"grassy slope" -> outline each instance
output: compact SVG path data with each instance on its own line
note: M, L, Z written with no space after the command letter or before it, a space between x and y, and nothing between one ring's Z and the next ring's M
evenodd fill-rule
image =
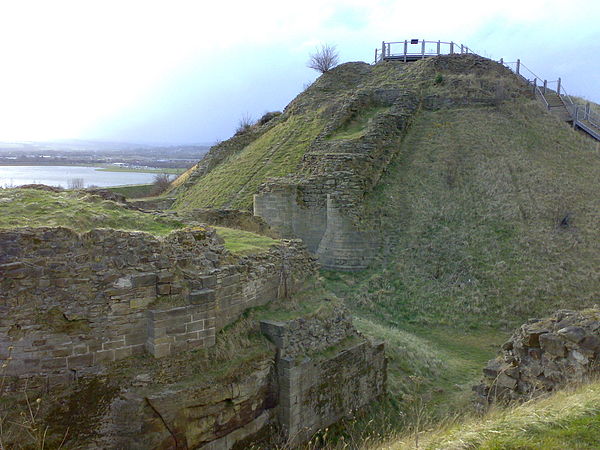
M183 224L177 221L158 217L133 210L123 208L113 202L103 200L98 197L74 191L66 191L55 193L31 189L7 189L0 191L0 228L55 226L64 226L79 231L86 231L96 228L112 228L124 230L131 230L144 231L158 235L165 235L175 229L182 228Z
M502 409L493 410L482 418L478 417L470 419L426 433L420 439L420 448L433 449L532 449L596 449L600 440L600 383L596 382L580 387L575 390L567 390L556 393L546 398L535 400L519 406ZM393 449L414 448L414 436L403 436L385 444L382 448Z
M117 193L123 195L128 199L133 199L149 197L155 189L155 184L141 184L137 185L119 186L114 187L110 187L104 188Z
M183 210L201 207L226 207L246 209L252 209L252 199L260 184L272 177L277 177L293 174L309 146L331 120L334 115L355 92L359 86L366 87L373 85L384 88L386 83L397 84L399 76L403 71L399 66L381 66L373 68L363 63L347 63L322 76L288 105L284 113L277 119L278 123L259 136L240 150L230 156L197 181L191 188L177 192L178 199L173 208ZM349 138L359 136L372 115L383 110L376 108L367 114L358 118L356 123L350 125L338 138ZM189 176L192 170L188 170L172 183L173 187L181 186Z
M513 326L532 316L546 314L560 307L577 308L593 304L598 299L600 256L599 224L600 198L597 194L597 181L600 177L599 156L594 142L578 135L533 104L511 103L500 108L456 109L422 113L405 139L399 156L389 168L382 182L366 201L374 220L380 221L388 240L382 260L371 270L356 275L330 274L332 287L341 291L357 309L366 311L389 323L440 324L468 327L493 326ZM558 225L567 217L568 227Z
M74 191L65 191L57 193L31 189L0 189L0 229L20 227L63 226L79 231L88 231L94 228L112 228L126 230L144 231L157 235L165 235L176 229L182 228L184 224L175 220L163 218L133 210L123 208L113 202L103 200L97 197ZM241 230L220 227L215 227L219 236L224 240L225 248L235 255L243 256L267 251L279 241L270 238Z
M268 177L282 176L292 172L302 157L308 145L322 129L325 121L317 111L303 116L294 115L271 129L238 153L233 155L198 181L193 187L180 197L174 206L175 209L188 209L200 207L230 207L244 209L250 209L252 205L252 197L261 183Z
M254 254L266 251L278 243L278 241L269 237L242 230L220 227L214 227L217 231L218 236L223 237L225 248L231 252L238 255L247 255Z
M600 255L597 184L600 174L596 145L529 102L521 101L496 108L468 108L421 112L404 141L398 158L391 165L381 183L366 200L373 220L380 222L387 240L380 263L362 273L323 272L328 289L345 300L356 316L356 324L364 333L387 341L391 403L380 405L367 419L346 423L340 434L348 438L344 442L330 436L328 448L342 448L349 438L370 443L388 434L412 428L418 415L421 428L471 410L471 386L477 383L486 361L493 357L510 330L532 316L541 316L560 308L576 308L592 304L598 299ZM571 216L567 228L558 225L568 212Z

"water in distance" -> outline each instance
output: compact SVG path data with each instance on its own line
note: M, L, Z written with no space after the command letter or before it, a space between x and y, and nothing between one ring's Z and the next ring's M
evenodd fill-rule
M77 179L82 179L84 187L93 186L103 187L152 183L156 174L152 173L124 172L115 172L99 171L97 167L65 166L0 166L0 187L15 187L26 184L43 184L51 186L69 187L69 183Z

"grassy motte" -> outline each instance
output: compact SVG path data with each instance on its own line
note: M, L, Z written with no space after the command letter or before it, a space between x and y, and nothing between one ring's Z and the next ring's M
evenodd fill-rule
M48 227L63 226L78 231L88 231L95 228L111 228L125 230L145 231L157 235L165 235L176 229L184 228L184 224L175 220L163 218L124 208L115 203L81 191L73 191L51 192L33 189L2 189L0 193L0 228L35 227L50 226Z
M278 241L269 237L242 230L222 227L214 227L217 231L217 233L224 241L225 248L234 254L243 256L260 253L267 251L274 246L278 244Z

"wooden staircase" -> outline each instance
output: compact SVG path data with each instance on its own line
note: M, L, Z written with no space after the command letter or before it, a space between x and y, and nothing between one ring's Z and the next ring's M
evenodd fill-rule
M514 63L505 63L501 58L500 63L506 66L512 70L525 81L531 85L537 98L545 105L548 111L573 126L573 128L580 129L594 139L600 141L600 115L590 109L590 104L582 105L574 102L570 96L565 91L560 78L558 80L549 82L540 78L536 75L518 60ZM549 88L548 85L556 82L556 89ZM532 76L531 79L525 76L524 73ZM515 64L514 68L510 65Z

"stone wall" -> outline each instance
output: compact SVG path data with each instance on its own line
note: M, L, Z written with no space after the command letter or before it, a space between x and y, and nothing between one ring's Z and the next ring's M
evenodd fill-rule
M231 448L235 443L264 429L271 421L277 403L273 359L267 359L257 362L236 379L226 383L214 383L209 385L205 383L177 385L166 388L152 386L148 375L143 373L136 378L137 387L133 389L124 389L98 421L101 425L99 434L87 448L160 449L208 449L221 450Z
M535 394L552 391L570 383L581 382L600 371L600 309L590 309L578 312L566 310L560 310L550 317L542 319L531 319L514 332L511 338L503 345L500 356L490 361L483 371L484 377L483 383L476 387L476 391L485 402L497 399L513 400L520 399L528 399Z
M308 249L319 256L321 265L326 268L342 270L357 270L366 268L375 256L381 244L378 234L374 232L373 227L363 224L363 198L379 181L383 172L399 148L399 144L418 106L417 96L413 92L391 89L360 89L339 108L320 135L310 145L299 166L295 175L271 180L263 184L254 198L254 214L263 218L270 226L284 237L300 237L306 244ZM367 123L363 133L351 139L337 139L336 133L363 112L378 107L380 112Z
M261 328L278 348L276 368L279 404L277 419L290 445L295 445L309 439L315 432L336 422L350 413L363 407L384 394L386 382L386 362L383 343L373 344L360 335L353 327L348 316L342 312L325 318L299 319L287 322L261 321Z
M157 357L188 348L213 345L216 331L238 318L247 308L264 304L276 298L285 291L289 293L301 287L303 280L317 270L314 261L304 250L300 241L287 241L266 253L237 259L226 252L215 232L209 228L199 228L174 232L161 239L145 233L110 230L95 230L80 234L65 228L26 228L0 232L0 345L0 361L12 357L8 374L23 375L48 374L59 379L94 370L105 363L147 351Z

